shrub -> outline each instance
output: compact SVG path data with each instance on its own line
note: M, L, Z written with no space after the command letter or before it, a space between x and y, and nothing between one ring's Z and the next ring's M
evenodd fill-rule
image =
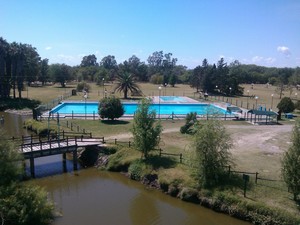
M77 84L77 86L76 90L79 92L86 91L86 92L90 92L91 88L90 85L85 82L81 82Z
M134 180L139 180L137 181L141 180L143 172L143 170L144 170L146 166L144 162L140 159L138 159L131 163L128 169L128 171L130 178Z
M124 112L124 108L119 98L117 98L113 96L110 97L102 99L99 103L98 113L102 119L107 118L111 120L113 120L122 116L123 116Z

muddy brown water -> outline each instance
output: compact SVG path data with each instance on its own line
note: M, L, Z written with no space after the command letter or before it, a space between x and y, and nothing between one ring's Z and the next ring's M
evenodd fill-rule
M100 171L94 168L82 169L74 173L72 170L72 162L69 161L68 173L62 173L61 155L56 156L44 157L36 160L36 173L39 178L27 182L44 187L49 192L49 196L55 203L56 209L62 216L57 217L52 224L53 225L115 225L203 225L249 225L249 223L235 219L227 215L221 214L192 203L187 203L167 195L158 190L149 189L138 182L130 180L122 174ZM1 128L4 129L7 135L17 137L23 135L30 135L30 133L23 129L23 122L28 116L22 116L14 114L0 112L0 117L4 115L4 123L0 124Z
M7 135L10 137L21 137L22 135L26 136L31 134L25 129L23 129L23 122L28 118L32 118L32 116L28 115L27 116L10 113L2 112L0 112L0 129L3 129L6 135ZM4 122L3 120L4 118Z
M74 174L70 173L37 179L32 182L45 188L49 193L50 198L54 200L57 209L63 216L56 218L52 225L82 225L86 224L93 225L97 225L101 224L106 225L163 225L167 224L174 225L248 225L249 223L241 221L224 214L218 213L195 204L185 202L167 195L158 190L149 189L138 182L130 180L122 174L102 171L93 168L81 170Z

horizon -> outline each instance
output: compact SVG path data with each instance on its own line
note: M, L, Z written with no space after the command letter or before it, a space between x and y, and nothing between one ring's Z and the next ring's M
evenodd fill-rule
M62 63L72 66L78 66L84 56L95 54L98 63L106 55L114 55L119 65L135 54L143 62L147 63L147 58L157 51L162 51L166 54L173 53L172 57L178 59L177 65L182 65L192 69L202 64L203 59L207 59L209 64L214 64L222 57L227 64L237 60L242 64L253 64L259 66L282 68L286 67L295 68L300 66L300 47L298 43L300 39L300 2L296 0L252 1L243 1L233 0L228 3L216 0L210 1L189 0L184 2L179 0L161 2L157 0L147 2L135 0L117 1L91 1L87 2L66 0L62 1L40 2L32 0L26 1L10 1L0 0L0 24L1 36L8 42L19 42L29 44L36 48L41 58L49 58L49 64Z

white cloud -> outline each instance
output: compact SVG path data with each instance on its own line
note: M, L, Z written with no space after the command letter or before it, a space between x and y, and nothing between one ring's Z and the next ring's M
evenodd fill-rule
M277 51L287 56L287 57L290 56L291 53L288 47L284 46L278 46L277 49Z
M50 46L48 46L44 49L47 50L51 50L53 48Z
M271 65L275 63L276 62L276 58L271 57L265 58L261 56L255 56L253 57L252 58L252 63L264 65Z
M263 61L263 57L259 56L255 56L252 58L252 62L256 63L261 62Z

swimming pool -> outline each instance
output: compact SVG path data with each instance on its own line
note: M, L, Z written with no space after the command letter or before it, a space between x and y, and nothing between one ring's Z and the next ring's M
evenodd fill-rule
M155 103L150 105L150 110L155 110L156 114L163 115L185 115L191 112L195 112L199 115L203 115L210 114L208 115L217 114L222 114L229 113L224 109L220 108L212 104L197 103L181 104L165 104L163 103L159 104ZM98 102L64 102L54 108L49 112L52 114L59 113L60 115L65 114L83 114L81 115L90 114L98 114ZM133 115L137 109L139 103L122 103L125 111L124 115Z

